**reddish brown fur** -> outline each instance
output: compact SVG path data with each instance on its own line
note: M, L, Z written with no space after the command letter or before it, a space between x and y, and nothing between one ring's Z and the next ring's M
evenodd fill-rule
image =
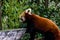
M48 30L53 33L56 39L54 40L60 40L59 32L59 28L58 27L55 23L50 20L46 18L44 18L34 14L31 15L31 16L34 22L35 26L35 28L43 31L43 32L47 32Z
M33 19L34 17L35 26L36 28L44 31L45 32L49 30L55 35L55 40L60 40L60 34L58 26L53 22L50 20L46 18L44 18L34 14L32 14Z
M33 20L34 20L35 28L38 29L43 30L41 31L47 32L48 30L54 34L55 38L55 40L60 40L60 32L58 27L53 21L46 18L44 18L34 14L32 14Z
M25 15L24 16L26 19L27 21L29 19L30 22L32 22L34 23L34 28L38 30L42 30L44 33L48 31L53 33L54 35L54 40L60 40L60 32L58 27L53 21L46 18L41 17L35 14L29 15L28 13L24 13ZM31 20L32 20L33 21L31 21ZM30 25L30 24L29 23L29 25Z

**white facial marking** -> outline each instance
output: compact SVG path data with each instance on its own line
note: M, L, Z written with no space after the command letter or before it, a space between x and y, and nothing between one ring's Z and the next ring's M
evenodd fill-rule
M31 8L30 8L26 10L26 13L30 14L28 15L32 15L31 12Z

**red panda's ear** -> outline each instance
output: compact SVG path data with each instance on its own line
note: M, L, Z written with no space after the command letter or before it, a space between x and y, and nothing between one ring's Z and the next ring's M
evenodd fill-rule
M25 12L29 14L29 15L33 15L31 13L31 8L30 8L25 11Z

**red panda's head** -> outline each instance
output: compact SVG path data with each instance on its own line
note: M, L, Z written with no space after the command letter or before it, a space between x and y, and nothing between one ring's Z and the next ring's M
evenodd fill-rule
M31 13L31 9L30 8L26 10L19 15L20 22L25 22L27 18L31 15L33 15Z

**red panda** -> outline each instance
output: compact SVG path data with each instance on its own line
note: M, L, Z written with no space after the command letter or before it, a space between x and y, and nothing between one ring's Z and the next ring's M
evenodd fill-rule
M19 15L20 21L24 23L27 23L27 28L26 32L30 33L30 39L28 40L34 40L36 32L40 32L44 37L44 40L60 40L59 29L57 25L51 20L47 18L42 17L38 15L32 13L31 10L32 9L28 9L26 10L22 13Z

